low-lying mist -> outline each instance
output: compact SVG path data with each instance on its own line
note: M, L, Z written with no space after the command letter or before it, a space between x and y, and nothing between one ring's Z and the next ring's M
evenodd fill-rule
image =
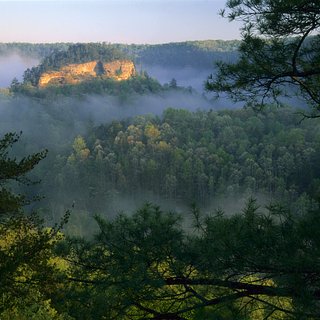
M14 78L17 78L21 82L24 71L28 68L38 65L39 60L29 57L23 57L14 53L8 56L0 56L0 88L4 88L9 86Z
M81 98L62 97L54 101L39 101L35 99L24 97L13 98L0 100L0 134L2 135L7 132L12 131L18 132L22 131L24 139L37 148L59 149L63 144L63 142L70 142L77 134L85 134L87 128L115 120L119 120L138 115L146 114L161 115L165 109L170 108L186 109L191 111L202 110L208 110L218 108L218 104L216 104L201 95L176 91L169 91L160 94L152 95L136 95L123 100L113 96L105 96L89 95Z
M177 85L185 87L191 87L200 92L204 92L204 84L209 75L213 72L213 67L212 70L202 69L197 69L193 67L177 68L167 68L163 66L151 65L143 65L142 68L144 70L152 77L157 79L161 84L170 83L171 80L174 79L177 81Z

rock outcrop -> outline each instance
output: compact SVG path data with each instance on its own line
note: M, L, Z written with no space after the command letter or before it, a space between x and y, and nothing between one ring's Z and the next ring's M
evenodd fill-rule
M72 64L62 67L57 71L49 71L42 74L39 79L38 87L44 87L51 85L76 84L85 81L91 80L95 78L99 77L103 79L112 79L118 81L126 80L135 75L135 67L132 61L128 60L116 60L111 62L105 63L100 62L102 61L91 61L86 63L78 64Z

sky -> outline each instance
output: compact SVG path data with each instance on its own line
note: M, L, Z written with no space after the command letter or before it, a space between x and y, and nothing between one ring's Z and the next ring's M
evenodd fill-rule
M122 43L147 43L151 44L195 40L219 39L226 40L240 39L239 24L220 17L218 13L224 7L226 0L67 0L12 0L8 1L0 0L0 42L30 42L34 43L45 42L99 42Z

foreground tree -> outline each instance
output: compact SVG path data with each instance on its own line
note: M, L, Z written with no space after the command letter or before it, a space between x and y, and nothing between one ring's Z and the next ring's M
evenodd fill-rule
M311 111L304 115L312 117L320 117L320 38L318 34L320 29L320 1L300 0L287 0L283 1L265 0L229 0L222 14L232 20L239 20L243 22L242 32L243 40L239 49L240 56L238 62L233 64L219 63L217 75L208 80L207 88L214 91L227 93L236 101L244 101L253 106L262 106L266 102L286 96L291 97L295 95L301 98L311 107Z
M20 160L10 157L10 150L19 139L20 135L8 133L0 141L0 300L0 318L13 320L34 319L65 319L51 307L50 296L56 288L54 284L58 276L57 259L53 252L54 244L62 237L59 233L59 227L50 229L44 227L36 214L28 214L24 212L23 206L31 202L25 195L17 194L12 191L16 183L25 184L32 183L27 175L46 155L47 151L33 154Z
M79 305L72 311L77 319L80 314L87 314L89 319L240 319L285 319L289 318L304 319L320 318L319 300L320 296L320 241L318 235L320 220L319 212L310 210L305 216L294 216L279 206L273 206L265 210L259 209L254 200L250 200L242 213L227 218L221 211L209 216L201 216L196 208L193 209L194 228L190 228L178 215L161 211L157 206L147 205L131 216L121 215L113 221L97 220L101 230L93 242L73 242L71 259L76 263L70 281L74 283L73 298Z
M23 195L13 193L8 186L13 183L28 184L33 183L27 178L26 174L32 170L46 155L47 151L46 150L23 158L19 161L14 158L10 158L9 151L21 136L14 133L7 133L0 141L0 218L7 217L11 214L16 214L21 213L22 207L30 203L30 201Z

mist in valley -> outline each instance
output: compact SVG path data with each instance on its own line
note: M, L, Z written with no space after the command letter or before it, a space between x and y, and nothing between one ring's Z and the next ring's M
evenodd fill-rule
M185 88L191 87L200 93L202 93L205 89L205 82L208 77L214 70L201 69L197 69L192 67L178 68L167 68L163 66L159 65L142 65L141 68L145 71L152 77L158 80L161 84L170 83L171 80L174 79L177 81L177 86L187 87Z
M25 139L30 139L33 145L41 148L58 149L63 145L63 141L72 141L75 136L79 134L85 134L88 127L97 126L115 120L121 120L133 116L149 114L161 116L162 112L167 108L182 109L186 109L190 111L215 109L215 105L209 100L199 94L171 91L153 95L132 96L124 101L114 96L107 96L89 95L81 98L61 97L54 101L38 101L31 98L21 97L0 100L0 135L12 131L18 132L22 131Z
M0 88L4 88L9 86L14 78L16 78L20 81L22 80L24 71L28 68L38 65L39 60L29 57L23 57L20 55L13 53L11 55L5 56L0 56Z

